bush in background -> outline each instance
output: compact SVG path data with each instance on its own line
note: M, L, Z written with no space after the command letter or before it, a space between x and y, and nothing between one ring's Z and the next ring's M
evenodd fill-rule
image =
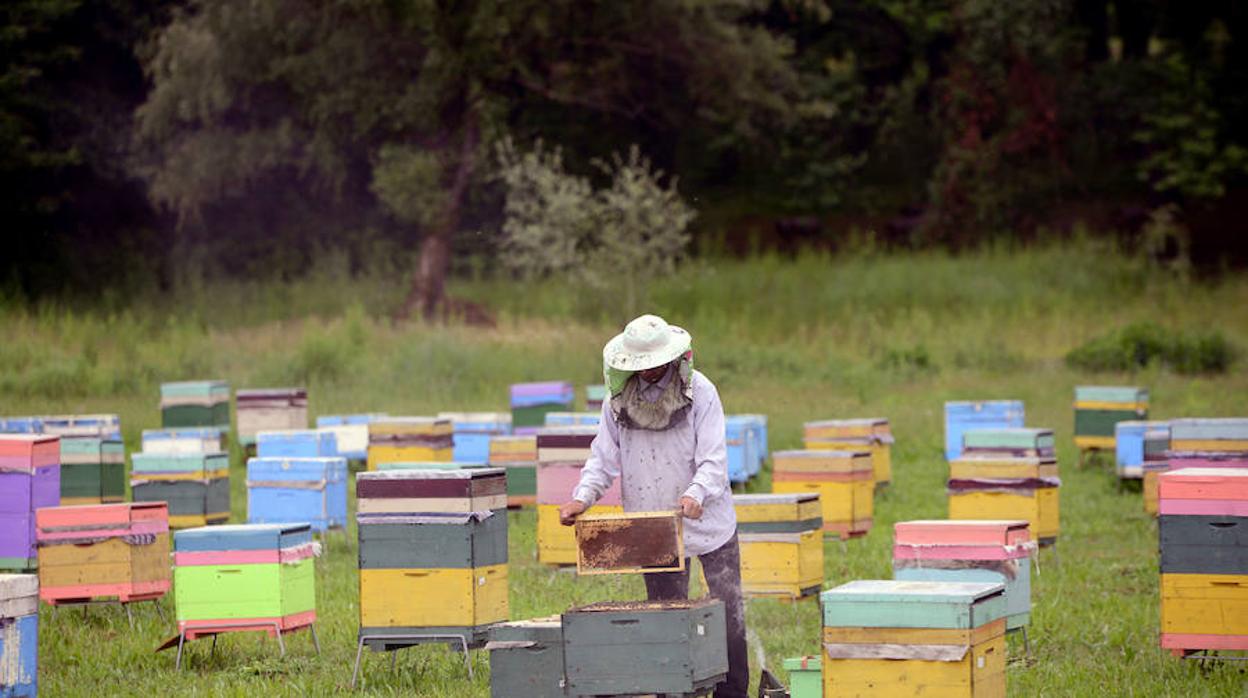
M1219 331L1190 335L1167 329L1153 322L1141 322L1129 325L1113 333L1094 339L1066 354L1066 363L1072 368L1097 371L1132 371L1157 363L1183 374L1225 373L1235 361L1237 350Z

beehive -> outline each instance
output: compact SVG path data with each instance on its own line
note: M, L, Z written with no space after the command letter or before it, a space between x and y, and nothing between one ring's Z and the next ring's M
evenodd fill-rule
M581 470L591 453L590 448L597 433L597 427L548 427L540 430L536 436L538 466L536 483L538 516L537 541L539 563L556 565L569 565L577 563L577 546L574 529L560 525L558 511L560 506L571 501L573 492L579 482ZM620 485L618 478L590 510L593 514L616 514L623 512Z
M1248 650L1248 468L1189 468L1162 474L1159 481L1159 540L1161 552L1161 646L1179 653L1196 650Z
M492 467L500 467L506 469L508 488L508 506L531 506L537 503L537 444L535 435L523 436L499 436L490 438L488 464Z
M986 583L866 580L848 583L821 593L824 624L822 677L825 696L860 695L898 695L998 697L1006 696L1005 598L1003 585Z
M161 387L161 400L160 404L162 415L161 425L165 428L196 427L216 426L227 432L230 428L230 389L228 383L218 380L163 383Z
M125 489L125 459L123 442L118 438L91 436L62 436L60 448L61 467L60 502L65 505L86 504L124 501Z
M783 665L789 676L789 698L822 698L822 688L821 657L816 655L784 659Z
M157 455L223 453L227 450L224 432L218 427L201 427L197 428L187 428L152 430L142 431L141 451L146 454Z
M511 415L507 413L487 412L440 412L438 418L451 420L453 427L453 460L457 462L484 462L489 460L491 441L495 437L508 435L511 430Z
M347 462L342 457L256 457L247 461L248 523L308 523L318 532L345 527L347 522Z
M570 609L562 615L565 672L570 695L617 695L662 694L689 695L709 690L727 675L726 630L723 602L713 599L692 601L638 602L604 602Z
M161 596L170 589L170 541L167 505L163 502L51 507L40 509L36 515L39 563L39 597L47 602L113 597L124 602Z
M823 531L846 537L864 534L870 529L873 515L874 489L873 468L870 451L833 451L792 450L773 453L773 492L784 494L798 493L819 495L822 508Z
M1074 439L1076 446L1082 449L1115 449L1116 439L1115 427L1118 422L1144 420L1148 416L1149 394L1146 388L1115 386L1077 386L1075 390L1075 409Z
M1029 623L1031 608L1031 558L1034 548L1027 521L1017 520L987 521L919 520L895 523L894 530L893 567L895 579L914 581L982 582L1002 584L1005 589L1007 629L1021 628Z
M316 421L318 430L324 430L334 434L337 451L337 455L355 461L362 461L367 459L367 455L369 440L369 424L373 421L386 415L380 414L355 414L351 415L335 415L319 416Z
M302 430L308 427L307 393L305 388L291 387L292 388L241 389L236 392L236 414L239 443L245 446L254 444L258 433L262 431Z
M873 478L877 486L886 485L891 482L891 447L894 441L889 422L886 418L866 418L862 419L827 420L804 423L804 448L812 450L833 450L837 449L868 450L872 453Z
M230 493L228 456L223 453L154 454L142 452L131 455L131 488L134 502L168 502L170 528L190 528L225 522L230 516Z
M519 435L536 433L537 429L545 425L545 415L550 412L569 412L574 410L575 393L571 383L563 381L551 381L547 382L523 383L512 385L510 389L510 402L512 413L512 433Z
M794 599L817 593L823 581L822 509L818 493L762 494L734 495L733 500L737 515L741 561L742 589L747 596L777 597Z
M21 571L35 568L37 564L35 511L40 508L58 506L60 493L60 454L59 437L34 434L0 434L0 569Z
M174 533L174 581L176 612L179 630L249 624L273 623L283 632L311 624L316 621L314 549L311 527L305 524L244 524L195 528Z
M996 400L994 401L953 401L945 403L945 451L946 459L951 461L959 457L962 451L964 433L969 430L1024 427L1025 413L1023 401L1013 400Z
M1165 454L1169 447L1169 423L1158 421L1120 421L1115 426L1115 460L1118 477L1124 479L1143 479L1146 461L1164 460Z
M0 574L0 695L7 697L36 696L38 691L38 580L35 575L23 574Z
M451 462L453 455L453 427L450 420L431 417L381 417L369 423L369 439L367 465L369 470L376 470L379 463L405 461L436 461Z
M401 470L357 474L360 557L360 635L450 634L463 636L469 645L483 641L490 625L508 619L508 561L504 471L494 468L462 470ZM368 644L381 650L392 644L380 639Z
M486 648L490 654L491 698L563 698L568 695L565 686L562 624L560 616L501 623L490 627Z

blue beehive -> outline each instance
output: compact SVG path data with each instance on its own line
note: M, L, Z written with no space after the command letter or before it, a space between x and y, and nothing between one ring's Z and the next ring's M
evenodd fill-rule
M0 578L0 697L37 696L38 650L38 576L31 574L2 574Z
M752 477L758 475L769 452L768 447L767 416L760 414L737 415L751 422L754 433L754 456L747 464L747 476Z
M8 418L0 419L0 433L17 433L38 434L44 432L44 426L42 420L37 417L14 417Z
M316 421L318 430L326 430L335 434L337 455L353 460L363 460L367 458L368 436L368 425L376 419L385 415L377 413L325 416L319 416Z
M466 412L462 413L442 412L437 416L442 419L451 419L453 426L453 444L452 461L460 463L487 462L489 457L490 441L494 436L511 434L511 413L481 412Z
M734 415L725 417L728 476L731 483L743 483L749 479L754 463L758 462L758 451L756 422L749 416Z
M256 436L257 457L262 458L313 458L338 456L337 445L335 435L330 430L312 430L266 431L259 432Z
M600 423L601 417L601 412L550 412L545 415L545 426L549 427L556 426L596 426Z
M1024 426L1024 406L1022 401L1014 400L997 400L995 401L957 401L945 403L945 453L947 460L955 460L962 452L963 434L970 430L1005 428L1016 428Z
M1122 421L1115 424L1115 444L1117 473L1120 478L1143 478L1144 460L1153 460L1147 457L1151 452L1146 450L1146 442L1151 440L1169 443L1169 423L1164 421Z
M347 516L347 459L340 457L258 457L247 460L248 523L309 523L316 531L345 527Z

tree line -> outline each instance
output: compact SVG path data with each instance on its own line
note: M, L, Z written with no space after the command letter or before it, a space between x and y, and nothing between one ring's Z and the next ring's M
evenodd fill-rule
M591 184L605 185L602 163L630 152L679 179L680 194L699 212L691 238L761 220L772 245L837 245L848 226L870 228L888 246L962 248L997 239L1020 240L1079 221L1157 256L1219 264L1248 258L1243 214L1248 154L1248 5L1215 0L649 0L634 2L547 0L11 0L0 6L0 198L6 230L0 293L23 297L165 288L191 260L212 274L273 278L295 277L326 250L338 250L362 270L378 255L414 255L409 310L429 314L441 305L443 280L457 258L505 254L509 194L500 143L559 152L558 165Z

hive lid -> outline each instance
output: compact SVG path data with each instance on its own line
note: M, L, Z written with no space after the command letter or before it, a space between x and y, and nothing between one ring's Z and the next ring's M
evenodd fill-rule
M856 580L820 593L822 603L833 601L856 603L949 603L970 605L978 601L1005 593L1003 584L993 583L948 582L885 580Z

